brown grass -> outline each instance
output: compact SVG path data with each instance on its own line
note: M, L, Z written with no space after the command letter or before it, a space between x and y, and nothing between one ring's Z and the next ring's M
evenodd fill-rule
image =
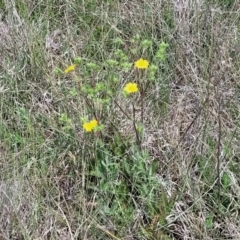
M239 213L239 128L239 48L240 4L236 1L225 0L219 1L185 0L177 1L122 1L114 3L97 1L97 5L84 1L80 4L75 1L65 3L52 0L48 5L41 1L15 2L2 1L3 9L0 22L0 166L1 171L0 190L0 239L177 239L240 239ZM75 86L74 75L64 76L56 74L55 67L63 69L72 62L74 57L80 56L84 59L97 62L113 54L109 46L112 39L120 37L127 42L126 52L131 44L128 40L137 34L154 42L164 41L169 44L167 60L160 68L157 81L151 84L145 97L144 108L144 122L145 126L142 141L142 148L147 150L150 155L149 160L158 164L157 176L169 199L177 193L176 200L163 225L154 219L161 218L160 213L145 221L142 206L142 199L135 203L135 222L120 225L115 219L103 214L105 206L100 206L98 192L87 191L88 175L87 167L96 155L91 150L94 144L87 141L78 119L87 115L87 107L82 96L74 98L69 95L69 90ZM135 131L132 123L118 107L106 110L105 115L110 116L113 110L115 123L106 121L106 127L102 133L107 146L113 146L117 134L111 124L115 124L124 139L131 138L128 153L132 151ZM78 137L69 137L62 128L58 118L61 113L66 113L74 123L73 130ZM119 94L116 99L121 107L131 114L131 104ZM122 87L128 79L126 74L121 73L120 79ZM141 119L141 113L136 111L136 119ZM124 154L116 157L125 162ZM130 72L130 77L134 79L134 72ZM78 73L83 78L81 68ZM161 206L160 197L156 201ZM95 75L95 81L101 81Z

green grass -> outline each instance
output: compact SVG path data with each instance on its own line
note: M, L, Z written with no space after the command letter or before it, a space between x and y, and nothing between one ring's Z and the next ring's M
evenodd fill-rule
M240 60L239 47L240 5L237 0L211 1L180 1L129 1L57 1L53 0L41 1L16 0L11 2L3 0L0 4L0 187L0 239L145 239L240 239L239 202L239 132L239 66ZM130 82L137 83L139 92L130 94L123 93L123 87ZM98 127L92 132L86 132L82 124L94 119L98 121ZM137 69L133 63L141 58L148 60L150 64L148 69ZM65 68L76 63L75 71L64 73Z

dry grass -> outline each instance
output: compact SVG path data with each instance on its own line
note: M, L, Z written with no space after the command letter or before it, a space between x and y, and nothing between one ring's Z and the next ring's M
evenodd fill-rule
M239 144L239 51L240 5L237 0L205 1L201 0L161 1L81 1L47 1L4 1L0 2L0 94L0 167L1 171L0 188L0 239L179 239L240 239L239 166L240 149ZM100 82L111 75L102 66L97 74L85 75L83 69L77 69L75 73L67 75L56 74L55 68L65 69L79 55L84 61L99 63L114 55L116 48L112 41L118 37L125 42L124 49L134 62L138 57L133 50L134 44L130 41L136 34L153 42L153 47L142 55L153 60L157 44L163 41L168 43L167 61L159 65L156 81L150 84L144 99L144 114L136 110L136 121L144 120L141 146L147 155L138 152L135 139L136 131L127 115L132 115L132 108L129 99L123 98L121 93L116 93L115 100L118 104L103 109L96 104L96 111L90 113L86 100L81 94L74 96L68 93L78 85L84 85L86 81ZM155 176L160 184L154 200L147 202L140 186L150 182L139 173L143 180L127 175L121 164L125 161L129 163L133 175L138 174L135 166L146 157L146 166L157 165ZM84 133L79 119L94 113L98 115L105 126L102 132L95 134L93 139ZM109 161L115 165L100 178L89 176L97 165L96 160L100 162ZM127 182L120 193L108 194L98 189L105 176L108 192L114 183ZM122 88L127 81L137 79L135 71L131 69L128 73L119 72L118 88ZM59 117L65 113L71 120L71 132L66 131ZM150 196L154 190L148 185ZM101 139L101 144L94 140Z

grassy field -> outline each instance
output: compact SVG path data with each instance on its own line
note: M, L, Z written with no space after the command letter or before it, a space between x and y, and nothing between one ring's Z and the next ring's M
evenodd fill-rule
M236 0L182 0L178 1L160 0L101 0L0 0L0 198L0 239L24 239L135 240L240 239L240 49L240 2Z

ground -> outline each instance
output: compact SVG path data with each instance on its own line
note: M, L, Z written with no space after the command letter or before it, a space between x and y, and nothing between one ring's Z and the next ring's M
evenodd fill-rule
M83 239L87 240L123 239L127 240L140 239L172 239L176 240L199 239L240 239L240 193L239 180L240 174L239 119L240 53L239 49L240 3L236 0L183 0L179 1L157 0L55 1L18 0L14 1L0 0L0 169L0 239Z

